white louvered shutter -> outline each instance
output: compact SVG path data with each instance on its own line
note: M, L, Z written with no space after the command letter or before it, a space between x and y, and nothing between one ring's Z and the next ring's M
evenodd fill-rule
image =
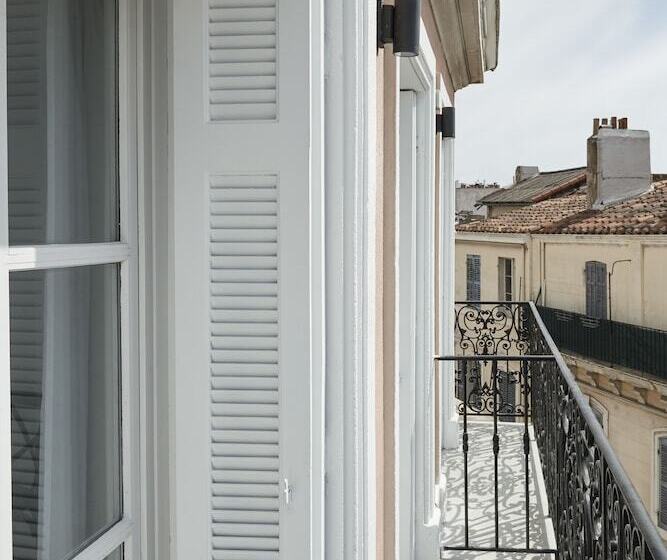
M658 514L658 525L663 529L667 529L667 437L662 437L658 441L659 479Z
M222 560L296 560L309 558L309 369L310 359L309 227L309 138L310 134L309 7L307 0L175 0L174 25L174 308L175 449L177 557Z
M467 294L466 301L479 301L481 296L481 257L478 255L467 255L466 264L467 288L466 290Z
M586 286L586 314L591 317L602 319L607 319L607 300L608 296L607 289L607 268L605 263L594 261L588 261L585 266Z
M46 156L46 116L44 99L45 91L45 47L46 3L42 1L7 0L7 76L8 196L11 234L10 242L14 244L44 243L46 227L44 201ZM39 527L41 514L42 436L43 338L43 304L44 278L35 274L12 273L10 287L10 319L12 422L12 490L13 552L15 560L34 560L38 558L40 543Z

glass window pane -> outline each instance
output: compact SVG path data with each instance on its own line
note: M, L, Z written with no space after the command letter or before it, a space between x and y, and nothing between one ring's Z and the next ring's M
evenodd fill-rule
M9 221L10 244L31 244L116 241L119 237L117 132L118 126L117 95L117 47L116 0L7 0L7 109L8 131Z
M68 558L121 518L121 452L119 322L119 265L113 264L44 271L24 271L10 273L10 370L11 390L14 559L59 560Z

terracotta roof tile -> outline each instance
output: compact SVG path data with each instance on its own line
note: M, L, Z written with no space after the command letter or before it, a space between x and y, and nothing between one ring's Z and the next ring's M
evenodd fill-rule
M457 231L500 233L534 233L549 225L553 224L585 211L587 207L587 193L573 193L562 197L552 199L518 208L495 217L480 221L458 225Z
M457 231L466 232L511 233L589 234L667 234L667 181L655 183L650 191L638 197L601 210L592 210L588 208L587 193L581 190L559 197L528 205L493 218L457 226Z
M618 204L598 212L594 212L589 216L559 228L553 233L604 234L667 234L667 180L654 184L650 191L636 198Z

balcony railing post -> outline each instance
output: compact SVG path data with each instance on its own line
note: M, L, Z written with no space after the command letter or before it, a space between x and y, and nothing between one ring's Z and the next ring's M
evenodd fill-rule
M530 447L528 427L529 404L528 399L529 394L528 390L530 382L530 369L532 365L525 362L520 362L520 370L519 377L522 382L524 409L524 430L523 439L524 457L525 479L525 519L526 541L526 549L530 549L530 502L529 459Z
M463 425L462 444L464 467L464 512L465 534L464 538L466 547L469 547L469 516L468 475L468 442L467 419L468 398L467 383L467 361L463 359L462 363L463 385Z
M493 360L491 369L492 373L493 410L493 436L492 440L494 460L494 504L495 526L495 546L499 549L499 490L498 471L499 449L498 422L498 389L497 385L498 369L498 362Z

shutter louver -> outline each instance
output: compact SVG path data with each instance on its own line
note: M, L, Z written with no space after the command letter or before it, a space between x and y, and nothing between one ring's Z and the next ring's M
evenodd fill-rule
M659 501L658 524L662 529L667 529L667 437L661 437L659 440L659 466L660 470L659 481Z
M277 116L276 89L277 74L276 53L277 20L276 15L276 0L209 0L208 44L209 113L211 121L250 120L274 120Z
M217 176L210 179L210 321L211 355L212 553L212 560L266 560L279 558L279 485L278 266L277 189L275 176Z
M7 0L7 114L8 136L8 197L10 243L15 244L44 243L46 230L44 165L45 161L45 28L45 3L40 0ZM15 272L10 277L11 420L13 555L14 560L36 560L39 556L41 503L41 459L42 418L44 277Z

